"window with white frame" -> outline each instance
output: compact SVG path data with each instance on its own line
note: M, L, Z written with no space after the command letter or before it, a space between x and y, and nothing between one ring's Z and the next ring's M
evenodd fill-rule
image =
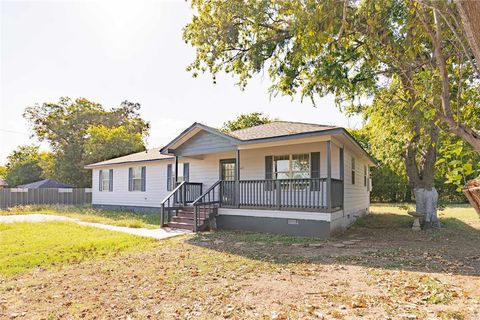
M101 190L99 191L110 191L110 174L109 170L100 170L100 182Z
M134 167L132 168L131 169L131 190L134 191L141 191L142 189L142 167Z
M310 154L293 154L289 155L281 155L273 157L273 177L276 179L295 179L310 178Z

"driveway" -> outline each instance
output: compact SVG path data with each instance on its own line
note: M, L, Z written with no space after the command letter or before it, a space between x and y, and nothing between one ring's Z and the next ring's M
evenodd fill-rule
M136 228L124 227L98 223L86 222L76 219L67 217L42 214L27 214L25 215L20 215L0 216L0 223L32 222L41 222L60 221L73 222L82 225L126 233L139 236L160 239L164 239L188 233L191 231L177 229L163 228L156 229Z

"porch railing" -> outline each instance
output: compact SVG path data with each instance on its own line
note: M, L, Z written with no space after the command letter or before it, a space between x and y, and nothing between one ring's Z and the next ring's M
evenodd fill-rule
M279 210L312 210L328 210L327 189L327 178L308 178L306 179L293 179L259 180L222 181L221 193L222 207L264 208L269 208ZM332 208L340 207L343 201L343 184L341 180L332 179ZM342 194L338 194L341 188Z
M278 210L321 211L334 211L343 208L343 181L338 179L330 179L331 201L330 207L328 201L327 194L328 178L310 178L308 179L288 179L266 180L250 180L230 181L220 180L215 183L192 203L195 209L194 214L194 230L196 231L199 226L202 219L206 219L211 212L215 212L219 207L230 208L253 208Z
M193 203L196 199L202 195L203 185L202 183L193 183L184 181L179 183L171 193L161 202L160 213L161 221L159 222L163 225L170 220L171 216L171 212L181 206L185 206L190 203Z
M331 203L330 208L327 197L327 178L307 178L303 179L292 179L258 180L220 181L218 198L221 207L266 208L280 210L309 210L313 211L320 210L335 210L343 207L343 181L338 179L331 179Z
M196 231L200 225L201 218L207 219L212 210L216 210L220 205L222 203L221 194L222 181L217 181L203 194L195 200L192 204L194 207L194 231Z
M190 203L193 203L196 199L202 195L203 187L203 183L181 182L182 186L181 190L179 190L179 192L174 193L174 197L176 205L177 204L186 205Z

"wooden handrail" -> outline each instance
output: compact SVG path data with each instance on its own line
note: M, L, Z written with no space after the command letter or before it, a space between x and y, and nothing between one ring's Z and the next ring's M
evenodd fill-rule
M202 199L216 187L223 181L221 180L219 180L216 182L210 187L200 196L192 203L193 206L197 205Z
M163 206L173 195L174 197L174 195L186 182L184 181L180 183L177 187L173 189L171 193L168 195L167 196L161 203Z
M200 206L205 207L211 207L222 204L221 203L221 197L220 192L219 190L218 200L215 200L215 193L213 193L213 201L210 201L210 194L215 191L215 188L220 187L222 182L223 181L219 180L216 182L211 186L199 197L191 204L194 206L194 231L195 233L198 229L199 225L199 210ZM203 201L208 195L209 201L205 202Z

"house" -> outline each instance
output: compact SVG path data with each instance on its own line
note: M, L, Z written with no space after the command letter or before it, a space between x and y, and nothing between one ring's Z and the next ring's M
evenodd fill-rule
M8 184L5 180L1 179L0 180L0 189L7 188L8 186Z
M344 128L339 127L295 122L276 121L271 123L226 133L199 123L194 123L164 147L88 165L93 175L93 205L97 207L127 209L160 212L163 225L198 230L203 228L234 229L295 235L325 237L336 231L344 229L358 217L368 213L370 189L370 168L376 163Z
M56 181L57 180L48 179L44 179L46 180L42 180L21 185L17 186L17 188L33 189L52 188L74 188L71 185Z

